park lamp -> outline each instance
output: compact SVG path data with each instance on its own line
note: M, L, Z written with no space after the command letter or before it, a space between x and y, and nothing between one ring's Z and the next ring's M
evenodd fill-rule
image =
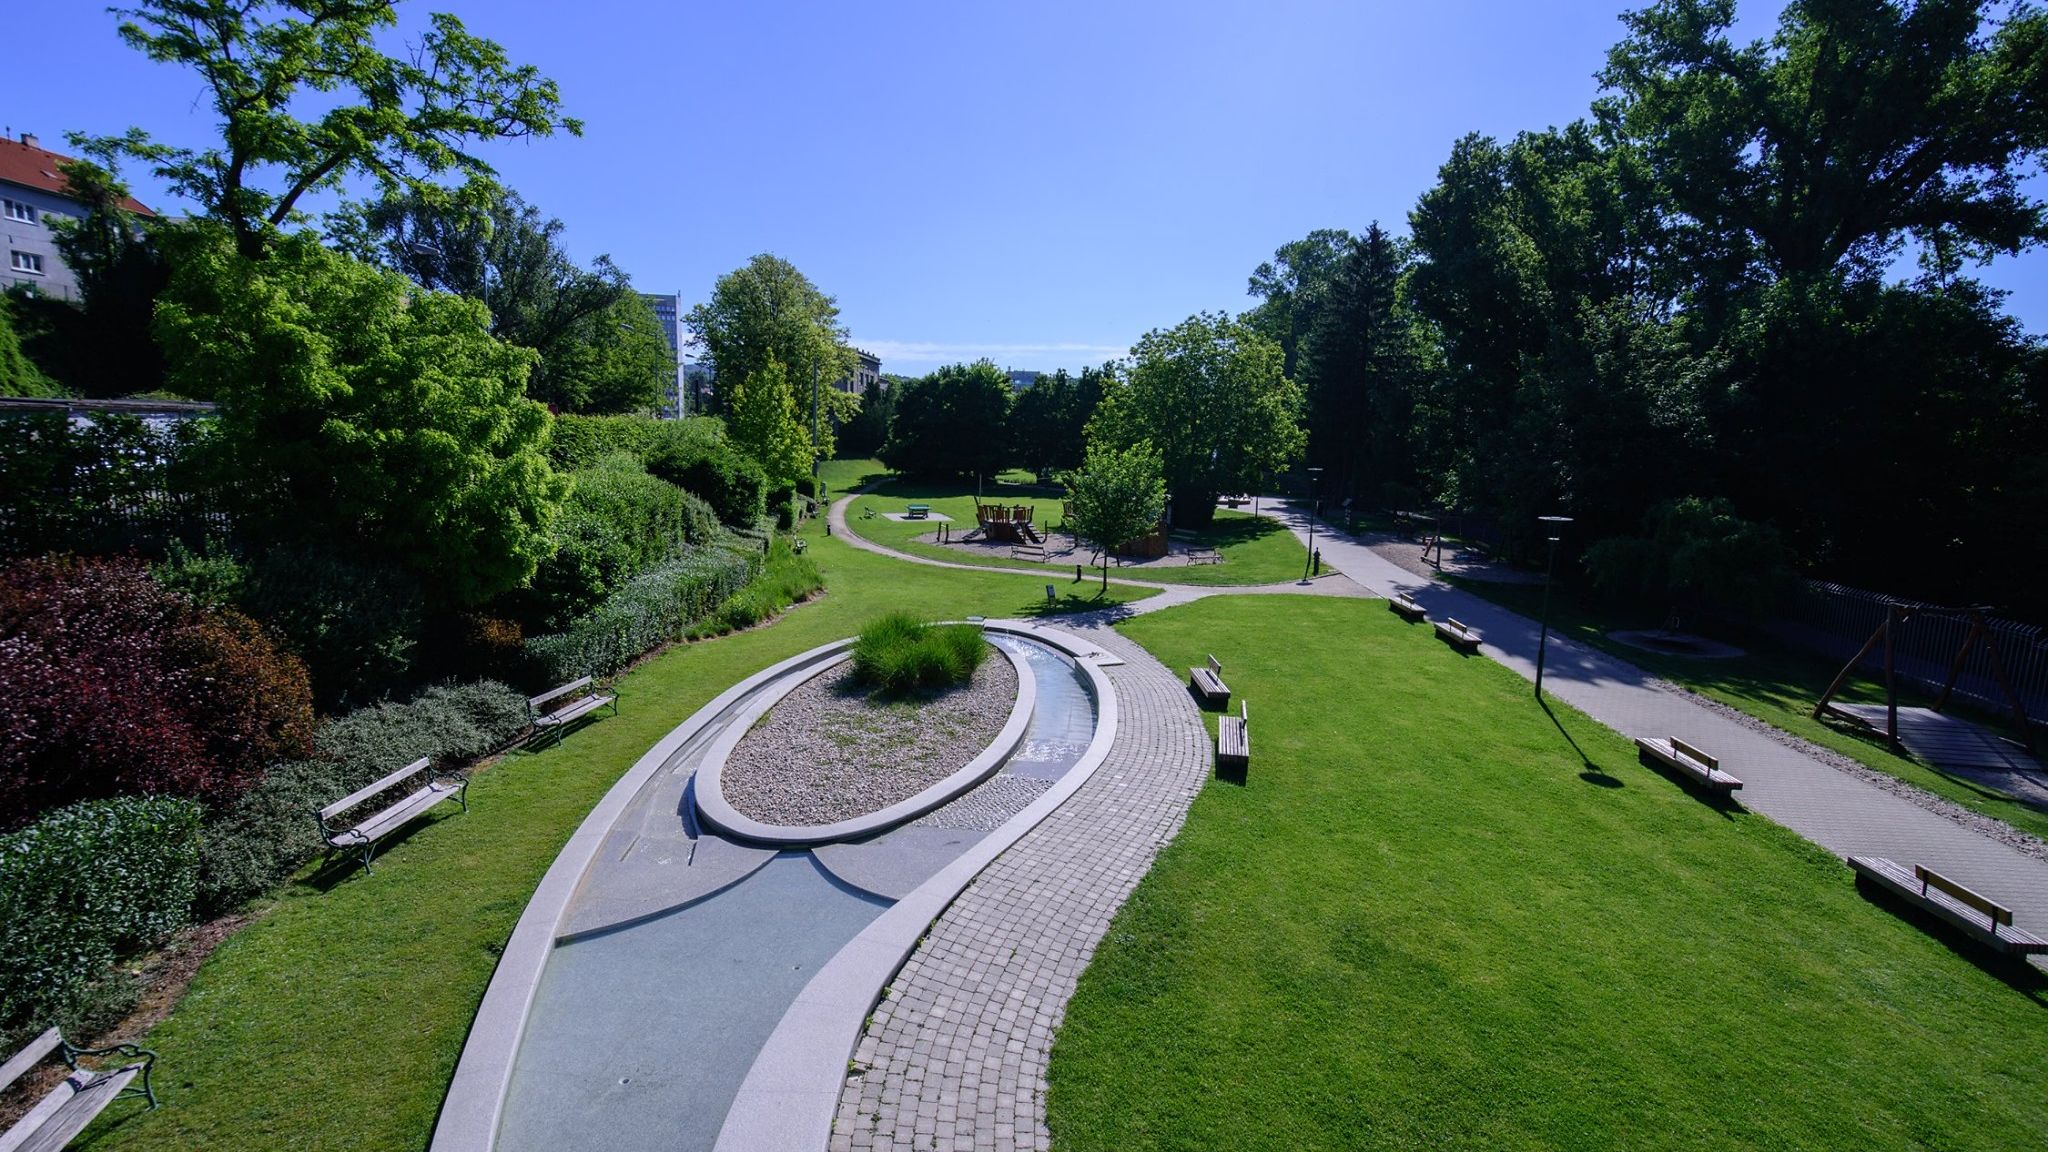
M1300 583L1305 585L1311 583L1311 570L1314 564L1315 548L1316 508L1316 493L1317 479L1324 470L1321 466L1310 466L1305 468L1310 506L1308 512L1309 527L1308 542L1308 557L1305 562L1304 574Z
M1564 528L1574 522L1571 517L1556 515L1538 516L1539 523L1543 524L1548 546L1544 597L1540 621L1539 648L1536 664L1535 693L1540 702L1547 645L1548 611L1550 603L1556 548L1561 539Z

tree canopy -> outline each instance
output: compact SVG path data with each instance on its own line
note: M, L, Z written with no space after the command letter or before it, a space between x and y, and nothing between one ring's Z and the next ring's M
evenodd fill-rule
M807 396L813 375L828 385L852 372L857 361L846 343L848 333L840 322L836 300L819 289L789 262L765 253L718 279L708 300L693 307L683 321L695 344L703 348L713 365L718 383L717 403L722 413L726 406L725 381L745 381L773 360L780 363L797 389Z
M1221 314L1198 314L1172 328L1150 331L1137 342L1125 376L1110 385L1089 426L1089 445L1125 450L1145 441L1160 453L1175 526L1198 527L1211 523L1218 495L1257 489L1265 475L1288 468L1299 458L1305 440L1300 427L1301 392L1283 373L1281 347L1245 323Z
M487 178L493 169L470 149L475 141L581 133L581 122L561 116L557 86L530 66L512 64L500 44L471 34L455 16L434 12L404 55L389 55L378 46L398 25L397 0L147 0L131 8L117 8L123 41L155 61L183 65L200 75L222 142L204 149L157 143L139 128L98 143L146 160L174 191L201 204L206 214L225 225L244 258L260 258L278 229L298 218L300 201L311 192L340 188L350 176L366 176L386 191L408 190L443 196L441 180Z
M1109 557L1114 550L1155 530L1164 512L1167 498L1161 458L1148 442L1142 441L1123 449L1091 445L1081 467L1062 477L1069 491L1070 521L1077 537L1096 546L1105 589Z
M879 456L892 470L932 477L993 476L1013 459L1009 438L1012 392L1007 374L986 358L969 365L947 365L922 378L898 386L889 439Z

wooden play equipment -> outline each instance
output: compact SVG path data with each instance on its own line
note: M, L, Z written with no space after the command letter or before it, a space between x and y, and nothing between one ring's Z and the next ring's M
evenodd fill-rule
M1886 738L1895 751L1901 750L1897 701L1896 630L1917 616L1962 618L1968 621L1968 630L1950 666L1944 685L1931 710L1939 714L1946 707L1971 651L1982 644L1992 675L2009 706L2020 743L2038 757L2032 724L2021 699L2006 674L1995 631L1990 628L1983 607L1953 609L1893 602L1886 604L1884 620L1831 683L1811 714L1817 720L1830 713L1860 722L1860 718L1831 705L1857 667L1881 641L1884 646L1884 682L1886 701Z
M1045 539L1035 528L1035 506L990 504L984 504L976 500L976 516L978 529L985 539L1019 544L1042 545Z

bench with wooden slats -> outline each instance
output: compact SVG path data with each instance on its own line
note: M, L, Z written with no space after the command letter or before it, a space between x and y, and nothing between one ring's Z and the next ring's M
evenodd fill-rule
M1639 738L1635 741L1640 754L1672 769L1699 786L1715 791L1730 792L1743 788L1742 781L1721 769L1717 758L1675 737L1667 738Z
M1247 775L1249 754L1248 717L1248 702L1240 700L1240 717L1224 716L1219 719L1216 760L1216 769L1219 776L1228 776L1241 780Z
M1847 861L1862 881L1870 882L1964 931L1967 935L2005 954L2019 956L2048 953L2048 939L2014 926L2012 910L1954 880L1921 865L1909 869L1887 858L1852 856Z
M4 1091L29 1070L56 1052L71 1071L0 1137L0 1152L58 1152L112 1102L125 1097L146 1099L151 1109L157 1106L150 1078L156 1054L128 1043L101 1049L78 1049L63 1038L59 1030L52 1027L0 1066L0 1091ZM120 1061L95 1070L80 1063L80 1057L119 1056Z
M570 725L602 708L608 708L611 715L617 715L617 694L597 690L593 677L586 675L528 700L530 720L536 731L543 739L551 734L558 743Z
M424 757L317 811L316 815L329 860L338 852L359 852L366 872L370 871L377 843L445 799L457 799L466 813L467 778L433 769L428 758ZM422 774L426 784L349 828L338 829L329 822L366 801Z
M1222 666L1211 653L1207 658L1206 665L1190 669L1190 688L1205 707L1227 708L1231 694L1230 690L1221 678Z
M1481 643L1481 635L1454 617L1435 624L1435 634L1455 648L1467 652L1476 652Z
M1423 607L1406 594L1398 594L1388 600L1390 610L1410 623L1427 621L1427 614Z

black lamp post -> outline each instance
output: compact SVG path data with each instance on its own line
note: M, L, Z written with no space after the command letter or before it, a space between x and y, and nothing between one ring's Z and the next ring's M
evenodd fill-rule
M1308 548L1309 556L1305 563L1303 578L1300 583L1307 584L1311 582L1310 575L1314 562L1315 549L1316 507L1316 478L1324 470L1320 467L1309 467L1304 470L1307 475L1307 482L1310 508L1309 513L1310 529L1308 539Z
M1547 644L1547 623L1554 569L1556 547L1560 540L1562 529L1573 522L1572 518L1563 516L1542 516L1537 519L1546 526L1546 532L1555 533L1547 536L1548 548L1545 588L1541 618L1538 655L1536 664L1535 693L1540 701Z

